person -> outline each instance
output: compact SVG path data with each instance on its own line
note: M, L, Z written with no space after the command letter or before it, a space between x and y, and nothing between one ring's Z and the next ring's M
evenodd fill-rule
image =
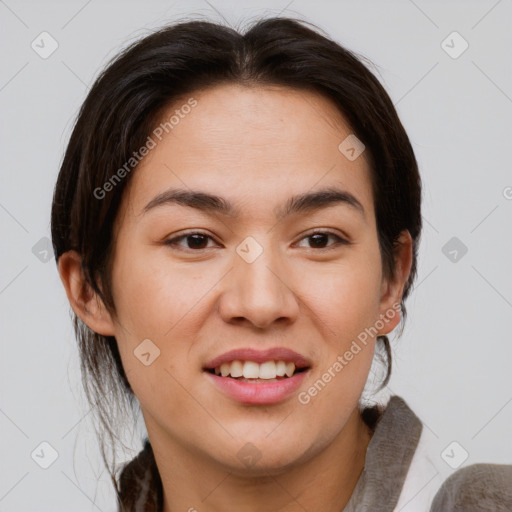
M401 397L394 395L386 405L363 406L362 396L374 358L380 357L389 365L382 387L388 383L391 369L390 333L405 323L405 302L415 278L421 226L421 181L414 152L389 96L363 60L304 21L277 17L257 20L245 33L207 21L184 21L169 25L132 44L112 60L96 81L83 104L69 140L55 188L52 210L52 238L59 272L74 315L85 387L109 441L115 442L121 404L140 409L147 431L142 451L116 474L115 463L111 472L120 511L211 511L218 510L329 511L453 510L464 495L464 510L511 510L510 466L481 464L465 467L448 479L427 475L428 445L421 422Z

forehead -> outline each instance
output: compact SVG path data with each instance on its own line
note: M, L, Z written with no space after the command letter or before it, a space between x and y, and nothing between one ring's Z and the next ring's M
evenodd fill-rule
M168 188L186 188L205 191L224 197L234 204L243 203L246 211L263 215L265 206L272 212L289 197L319 188L335 186L351 193L362 203L369 215L373 213L369 160L364 152L352 162L340 151L339 144L354 133L333 102L319 93L278 86L244 86L233 84L225 84L198 91L175 102L165 110L160 123L161 141L152 134L155 145L138 165L130 183L129 199L134 213L140 213L151 199ZM193 108L184 106L193 104L192 99L196 102Z

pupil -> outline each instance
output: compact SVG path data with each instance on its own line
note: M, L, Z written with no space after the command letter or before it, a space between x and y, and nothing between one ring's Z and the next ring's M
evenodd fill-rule
M322 240L323 238L325 243L327 236L326 234L315 234L310 236L310 237L313 241L313 245L319 246L318 245L319 242L321 246L323 246L321 238Z
M188 236L189 244L189 248L203 248L202 245L204 245L204 242L206 238L204 235L196 234L194 235L190 235ZM191 238L195 242L190 243Z

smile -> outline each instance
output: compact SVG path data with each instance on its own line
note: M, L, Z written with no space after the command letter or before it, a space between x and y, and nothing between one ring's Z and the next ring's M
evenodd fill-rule
M231 399L244 404L259 405L278 403L288 398L298 390L312 366L312 361L306 357L290 349L283 347L275 347L264 350L260 350L252 348L237 348L216 357L203 366L203 373L216 390Z
M279 361L270 360L260 364L253 361L245 361L235 360L233 361L224 363L209 371L223 377L230 377L241 381L250 382L273 381L289 378L295 374L305 370L307 368L297 368L293 362Z

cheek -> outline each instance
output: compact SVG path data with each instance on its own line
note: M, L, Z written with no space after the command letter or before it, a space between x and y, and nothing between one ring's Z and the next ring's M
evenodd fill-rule
M314 313L313 318L318 329L322 331L325 342L320 365L315 375L315 380L310 383L301 403L310 408L312 414L324 414L332 408L332 404L337 404L339 422L332 428L337 429L343 421L344 415L340 408L347 406L347 414L358 401L367 379L374 356L375 338L370 329L379 317L379 304L381 281L380 256L378 245L370 249L366 247L353 252L337 264L322 272L318 271L307 274L301 281L305 296L304 302Z
M113 283L115 304L120 322L136 337L162 339L200 300L204 292L203 288L209 285L204 281L214 281L205 277L205 273L198 270L185 270L178 265L172 263L165 253L165 246L161 248L138 246L133 242L131 250L123 250L123 244L119 245L118 257L114 264Z
M158 340L168 339L186 326L194 323L192 319L210 303L205 295L210 290L214 289L219 277L225 270L224 266L220 266L211 260L191 262L172 260L165 247L156 247L119 239L113 274L114 299L119 320L125 330L131 333L135 342L146 338ZM287 275L283 276L300 299L320 317L325 320L325 326L337 335L343 333L342 338L346 340L350 336L357 336L359 331L374 321L378 311L381 277L379 245L370 238L355 246L347 248L346 254L330 261L316 261L297 259L282 268Z
M181 382L191 377L183 370L189 367L189 352L197 335L196 330L207 313L204 308L208 302L204 295L213 288L218 279L212 271L207 272L205 264L185 267L170 261L163 248L145 247L118 241L119 249L114 263L113 282L114 298L118 319L116 336L123 365L136 396L143 402L151 402L153 395L173 394L175 402L179 386L170 376L177 375ZM150 358L158 354L152 363L146 367L136 356L140 351L139 347L144 340L150 340L156 347L145 342L149 346ZM133 250L127 250L126 246L132 246Z
M188 317L186 312L191 310L190 303L194 301L194 287L190 286L190 280L180 272L172 271L172 267L164 262L161 257L155 257L155 248L148 248L127 243L118 243L118 252L114 262L113 287L118 323L116 333L122 364L135 395L143 408L149 410L160 407L162 400L166 405L166 412L173 413L186 406L187 398L174 378L185 365L189 346L183 342L182 326ZM198 292L196 302L201 296ZM126 246L132 247L129 251ZM184 285L186 280L189 286Z
M307 272L303 273L298 283L301 291L300 295L310 308L314 308L315 312L322 318L335 336L339 336L341 341L357 335L361 330L375 322L379 309L381 281L380 256L377 250L369 250L361 248L361 250L353 251L336 263L330 264L317 263Z

